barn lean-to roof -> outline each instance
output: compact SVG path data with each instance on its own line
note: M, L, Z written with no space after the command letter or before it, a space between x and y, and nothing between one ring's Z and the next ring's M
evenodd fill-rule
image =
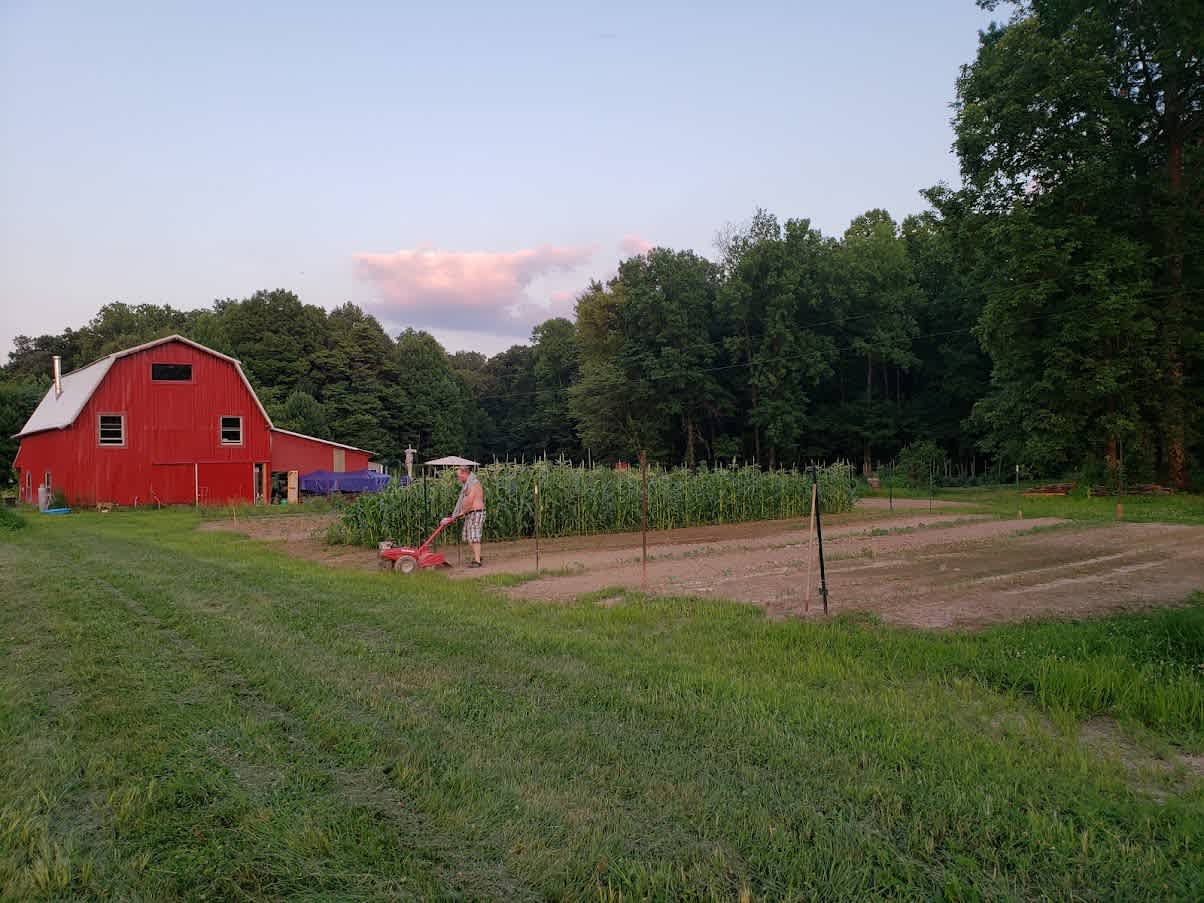
M172 342L179 342L213 356L232 363L270 428L274 429L270 418L237 360L177 334L169 336L111 354L92 363L61 376L62 393L56 396L53 384L49 389L20 432L12 437L17 438L54 429L66 429L74 423L111 368L116 360Z
M341 443L280 428L272 427L272 432L278 433L290 436L352 451L364 453L370 455L375 455L375 452Z

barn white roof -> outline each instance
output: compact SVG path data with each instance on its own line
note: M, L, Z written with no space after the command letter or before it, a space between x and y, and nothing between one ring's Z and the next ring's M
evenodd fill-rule
M19 433L14 438L53 429L65 429L73 424L116 360L172 341L184 343L233 364L271 429L271 420L243 372L237 360L179 335L172 335L111 354L86 366L61 376L62 393L56 397L53 384Z
M53 384L16 437L52 429L61 429L70 426L74 421L110 369L114 358L109 356L61 377L62 393L56 397Z

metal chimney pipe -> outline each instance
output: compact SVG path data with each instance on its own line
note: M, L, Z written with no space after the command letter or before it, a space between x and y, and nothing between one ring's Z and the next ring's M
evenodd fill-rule
M55 395L56 398L60 397L62 393L61 366L61 356L55 354L52 359L53 363L53 379Z

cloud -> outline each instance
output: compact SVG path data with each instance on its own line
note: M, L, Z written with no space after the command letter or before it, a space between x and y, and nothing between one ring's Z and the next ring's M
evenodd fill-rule
M445 251L423 248L381 254L360 253L353 256L357 275L376 289L380 304L372 305L374 313L387 320L422 327L442 327L525 335L532 324L549 316L550 305L532 299L526 290L537 280L548 275L575 271L590 261L595 249L587 247L556 247L547 245L513 252Z
M655 247L654 244L636 235L626 235L618 243L619 250L628 257L633 256L642 256Z

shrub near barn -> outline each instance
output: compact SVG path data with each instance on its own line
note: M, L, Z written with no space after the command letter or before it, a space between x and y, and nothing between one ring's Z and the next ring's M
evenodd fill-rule
M535 525L535 482L539 484L541 500L540 534L549 537L635 531L641 526L641 480L639 471L580 467L567 463L542 462L533 465L495 464L479 468L478 475L485 489L488 539L503 540L532 537ZM764 470L749 467L693 470L650 468L648 474L648 526L660 530L685 527L808 516L812 476L800 470ZM421 541L442 515L452 512L460 487L451 472L406 486L395 484L380 495L362 496L346 508L333 538L369 545L385 538L411 544ZM849 511L856 500L852 467L838 463L817 470L822 512Z

